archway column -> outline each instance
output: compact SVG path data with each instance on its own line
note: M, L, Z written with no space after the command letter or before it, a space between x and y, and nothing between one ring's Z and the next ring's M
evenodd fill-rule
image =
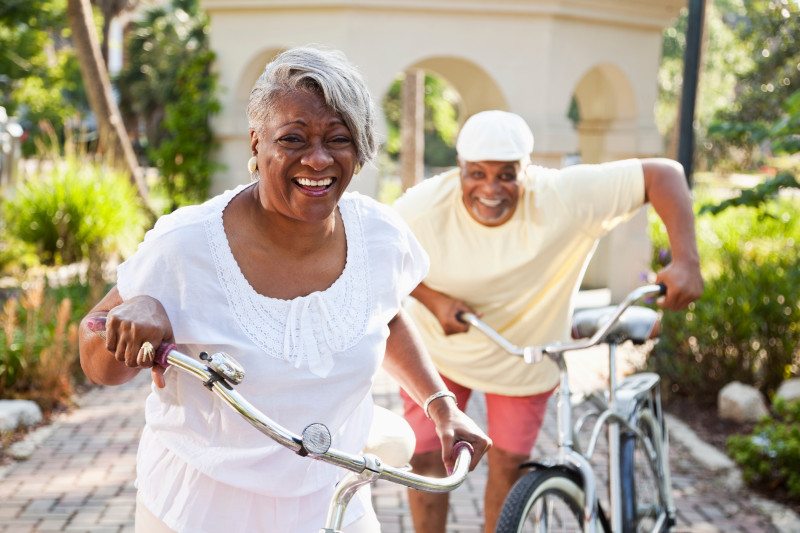
M663 153L662 137L653 122L649 124L631 119L625 119L609 122L606 128L603 155L602 159L608 161L622 159L630 157L643 157Z
M662 138L654 124L646 124L632 120L619 120L613 121L598 119L596 120L585 120L580 122L577 129L580 135L580 150L583 162L595 163L637 157L646 157L663 153Z
M561 168L565 156L575 154L578 148L578 135L572 123L565 115L548 113L522 115L531 127L534 135L534 148L531 158L533 163L546 167Z
M642 275L649 271L652 251L652 244L648 234L647 208L643 208L630 219L616 228L600 241L584 277L583 286L589 288L606 287L610 290L612 302L618 302L630 291L645 282ZM654 125L631 119L607 120L583 120L578 126L583 162L600 162L647 157L661 152L662 138Z

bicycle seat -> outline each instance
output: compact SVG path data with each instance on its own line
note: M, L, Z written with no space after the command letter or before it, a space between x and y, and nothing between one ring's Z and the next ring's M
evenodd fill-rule
M379 457L384 463L396 468L401 468L408 465L413 454L416 442L415 435L411 427L402 416L375 404L372 424L363 453L370 453Z
M659 329L659 316L655 310L640 306L632 306L625 310L619 319L603 338L600 342L620 344L627 340L631 340L635 344L641 344L650 338L657 336ZM606 323L615 310L614 306L588 309L578 311L573 315L572 337L576 339L592 337L604 323Z

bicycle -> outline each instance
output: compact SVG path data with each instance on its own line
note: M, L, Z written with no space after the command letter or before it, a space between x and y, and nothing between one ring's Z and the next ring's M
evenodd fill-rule
M177 350L174 344L162 343L156 351L154 363L165 367L172 366L197 377L205 387L214 393L259 431L300 456L318 460L349 470L348 474L338 483L330 501L325 525L318 533L340 533L347 505L358 489L381 478L413 489L434 493L450 492L462 484L468 472L473 450L469 443L462 441L456 443L452 453L456 460L451 474L443 479L421 476L410 471L410 467L394 467L384 463L376 454L368 453L354 454L333 449L331 433L323 423L311 423L303 429L301 435L297 435L273 421L251 404L233 388L244 380L245 370L233 357L223 351L210 355L202 351L199 356L203 363ZM87 319L87 327L105 339L105 317L91 317Z
M660 377L653 373L637 373L616 382L615 347L629 340L639 345L650 338L659 316L654 310L631 304L647 296L664 295L667 289L662 285L648 285L634 289L618 306L580 311L574 315L573 336L589 340L518 348L471 313L459 313L459 319L475 327L510 354L523 357L527 363L534 364L549 356L558 366L560 375L556 408L558 453L553 457L524 463L520 468L530 469L512 488L504 502L495 533L521 533L525 531L644 532L668 532L675 523L675 510L672 498L668 454L668 439L660 403ZM609 384L607 390L581 395L571 393L564 353L588 348L601 343L607 344L609 351ZM608 433L609 491L609 517L598 501L596 478L591 461L601 432L606 426ZM582 450L579 437L589 419L594 419L586 450ZM589 411L573 422L573 410L584 405Z

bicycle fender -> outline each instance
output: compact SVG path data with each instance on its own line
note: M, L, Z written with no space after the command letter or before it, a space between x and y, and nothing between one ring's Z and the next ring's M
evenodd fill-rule
M542 460L544 461L527 461L520 464L519 469L521 470L525 469L546 470L552 469L564 472L570 472L581 477L580 472L575 466L567 464L559 464L552 461Z

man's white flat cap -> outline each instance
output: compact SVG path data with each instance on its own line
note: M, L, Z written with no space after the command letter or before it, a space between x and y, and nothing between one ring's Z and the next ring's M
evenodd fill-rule
M467 119L460 131L456 145L458 156L465 161L517 161L529 158L533 149L534 139L530 128L522 117L513 113L499 110L491 110L478 113Z

